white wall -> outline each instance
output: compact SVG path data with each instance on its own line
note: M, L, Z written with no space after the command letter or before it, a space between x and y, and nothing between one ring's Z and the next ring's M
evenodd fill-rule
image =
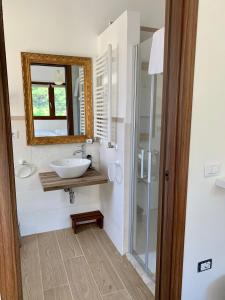
M22 75L21 71L20 54L22 51L58 54L63 54L83 56L94 56L97 52L97 46L96 42L97 36L108 26L109 21L113 21L123 12L127 9L141 11L141 24L146 26L159 27L162 25L164 10L165 0L89 0L69 0L65 1L57 0L17 0L11 1L3 0L4 19L5 27L5 36L8 64L8 75L10 90L11 112L13 115L24 114L23 106Z
M118 146L118 152L114 149L107 149L103 144L100 148L100 163L102 169L107 170L109 163L117 160L120 162L122 175L122 179L121 183L114 182L100 187L101 208L105 217L105 229L108 234L120 252L123 254L128 251L128 245L124 245L125 234L125 230L128 230L127 216L129 211L129 207L125 198L125 188L129 189L129 185L125 185L125 177L129 178L129 174L125 173L125 163L127 151L125 155L125 146L126 142L130 147L129 140L129 136L126 136L126 112L128 103L132 103L129 97L129 89L128 85L129 81L132 81L132 72L128 72L128 66L132 65L132 58L131 54L132 46L139 43L140 35L140 13L126 11L116 21L98 37L99 54L103 54L106 50L109 43L112 44L113 53L117 53L116 60L118 66L117 69L117 83L118 89L117 95L114 95L113 102L113 107L117 107L117 111L113 110L114 112L113 117L118 117L122 118L122 122L116 124L117 128L116 133L116 142ZM129 36L128 32L132 32L133 34ZM119 168L116 172L120 172Z
M215 177L208 178L204 178L204 164L208 162L222 162L221 176L225 176L225 140L224 136L225 128L225 41L224 37L225 23L225 4L224 0L200 0L199 7L197 46L194 87L193 109L191 139L188 192L187 211L183 281L183 293L182 300L225 300L225 190L215 187ZM212 270L201 273L197 273L197 263L208 258L213 258L213 266Z
M3 8L8 74L11 112L12 116L24 116L21 61L20 52L33 52L95 57L97 53L97 36L107 27L110 20L115 20L126 8L141 10L142 25L161 27L155 12L150 10L152 2L159 14L164 9L164 0L157 1L141 0L118 0L114 1L108 0L70 0L66 1L54 0L39 1L33 0L19 0L11 1L3 0ZM19 218L23 235L66 227L70 226L69 214L76 212L100 208L98 187L90 187L77 190L76 204L71 206L68 202L67 195L62 191L43 193L37 174L29 179L16 179L17 194ZM21 121L12 121L12 127L17 136L13 139L15 164L21 158L36 164L39 172L48 170L49 161L62 156L70 156L74 150L75 145L38 146L31 147L26 145L25 122ZM94 165L98 167L99 157L98 145L88 146L88 152L94 156Z

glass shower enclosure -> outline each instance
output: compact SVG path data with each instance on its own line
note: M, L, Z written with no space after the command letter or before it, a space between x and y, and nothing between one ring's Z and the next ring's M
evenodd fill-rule
M130 247L130 252L149 275L154 282L155 280L156 268L157 232L158 210L159 184L160 148L161 128L162 100L163 74L149 75L148 70L148 64L150 55L151 39L148 39L135 48L135 69L136 87L134 101L133 132L133 142L132 188L132 201Z

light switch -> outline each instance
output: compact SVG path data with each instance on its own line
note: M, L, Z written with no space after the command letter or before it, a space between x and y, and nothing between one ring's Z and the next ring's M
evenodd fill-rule
M205 177L208 177L215 176L219 175L221 167L221 164L219 163L213 163L211 164L206 164L204 169L204 173Z

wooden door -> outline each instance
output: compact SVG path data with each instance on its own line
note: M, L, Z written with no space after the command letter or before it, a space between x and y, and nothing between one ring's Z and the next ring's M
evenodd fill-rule
M196 40L197 23L198 13L198 0L167 0L166 19L165 54L164 76L163 99L163 114L161 144L160 189L159 222L159 228L157 260L157 277L156 300L181 300L183 261L186 207L189 154L190 133L191 127L192 105L194 73Z
M14 172L12 146L12 139L10 115L8 91L5 50L3 26L2 1L0 1L0 288L1 300L21 300L22 296L20 263L19 246L18 225L17 220L16 197L15 189Z

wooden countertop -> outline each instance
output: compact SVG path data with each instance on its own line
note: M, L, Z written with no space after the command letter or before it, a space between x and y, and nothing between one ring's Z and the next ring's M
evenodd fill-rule
M40 180L44 191L46 192L48 191L59 190L63 189L79 187L107 183L109 178L105 175L99 172L94 169L88 169L84 175L78 178L74 178L66 179L61 178L54 172L49 172L39 173Z

